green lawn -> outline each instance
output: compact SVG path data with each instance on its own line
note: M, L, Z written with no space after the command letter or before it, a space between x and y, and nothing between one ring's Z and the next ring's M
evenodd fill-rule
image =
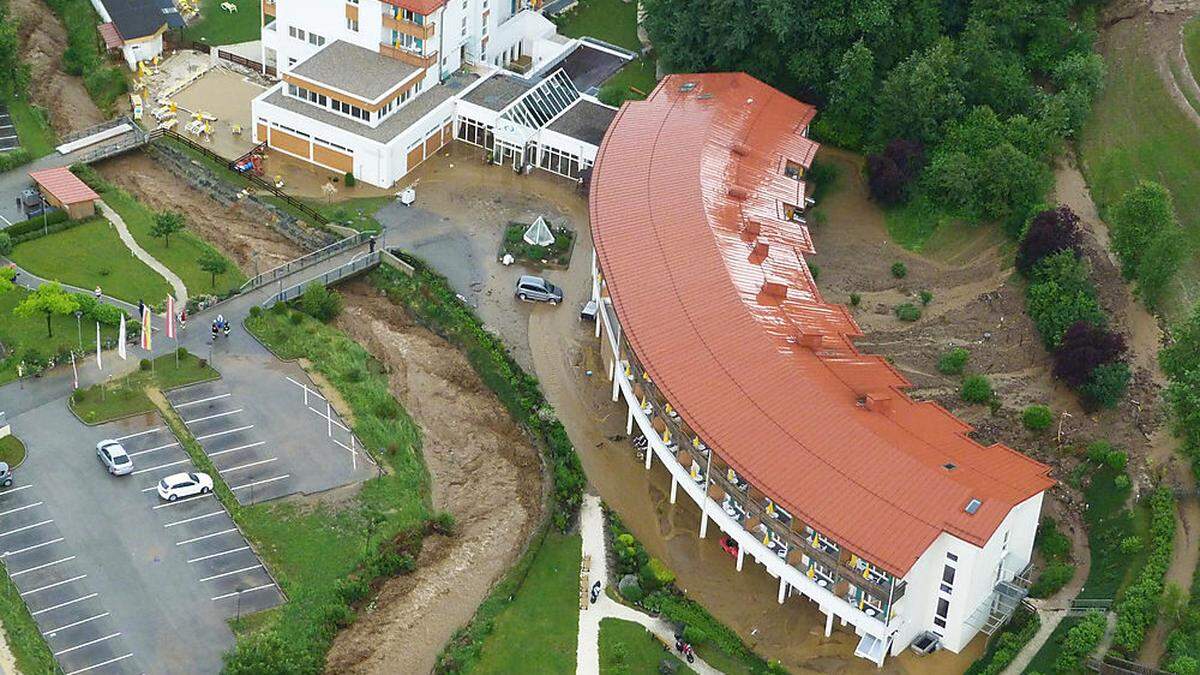
M1139 504L1132 513L1124 506L1128 491L1113 487L1113 478L1121 472L1107 468L1094 471L1091 482L1084 493L1088 508L1084 515L1087 526L1091 561L1088 576L1078 598L1116 599L1131 575L1144 563L1148 547L1148 514L1146 506ZM1140 553L1131 555L1122 553L1119 546L1121 540L1132 535L1140 535L1147 544Z
M225 12L220 6L224 0L201 0L200 5L201 21L185 29L185 39L216 45L232 44L261 39L261 9L260 0L232 0L239 10L234 13Z
M56 316L51 319L52 336L48 337L45 316L27 317L17 317L12 310L30 293L22 288L18 288L0 295L0 346L4 346L0 353L0 384L16 379L18 364L31 349L37 352L39 359L80 348L80 328L72 316ZM94 347L94 324L88 323L84 328L82 342L85 348ZM110 327L102 327L102 337L107 340L115 339L117 330Z
M580 0L574 8L553 18L560 33L569 37L591 36L606 42L640 53L642 46L637 36L637 3L620 0ZM656 65L653 59L639 57L628 64L605 83L605 87L615 87L627 92L632 88L642 93L631 92L630 98L640 99L649 94L656 84Z
M574 673L576 668L576 649L578 632L579 590L579 574L581 559L581 539L579 535L566 536L551 531L537 552L526 577L508 606L494 618L494 629L485 641L478 661L470 671L480 673L507 673L526 672L549 673Z
M664 658L679 661L678 674L695 672L664 648L663 644L640 624L619 619L605 618L600 623L599 645L600 671L601 675L631 675L658 672L658 667Z
M114 226L102 218L96 218L73 228L17 245L10 256L12 261L35 275L90 290L99 284L106 294L135 304L141 299L152 305L160 305L171 291L169 284L148 266L136 259L126 246L121 242Z
M1061 651L1064 640L1070 629L1082 621L1083 616L1067 616L1060 622L1023 672L1028 673L1042 673L1046 674L1055 673L1054 664Z
M49 124L43 112L32 105L26 98L14 96L5 101L22 148L30 153L31 159L37 159L53 152L57 144L56 136Z
M70 400L71 409L88 424L99 424L138 413L151 411L156 408L145 392L146 387L151 387L166 390L217 378L219 374L196 356L186 353L177 360L174 354L157 357L149 369L137 371L110 383L98 384L74 392ZM135 353L130 358L137 358Z
M359 231L382 230L382 226L373 215L395 198L388 196L379 197L359 197L340 200L333 203L326 203L320 200L300 199L305 204L329 220ZM301 220L310 221L309 217L293 208L283 200L274 196L264 196L264 200L291 213Z
M638 57L625 66L608 80L604 86L609 87L616 87L630 92L633 99L641 99L650 94L656 85L656 61L642 57Z
M122 217L134 238L148 253L180 277L191 296L203 294L223 295L240 287L246 278L231 260L229 266L229 271L217 278L216 287L212 285L212 276L200 268L198 261L205 252L220 252L187 230L172 235L168 241L152 236L151 232L154 222L154 212L126 192L117 187L103 192L104 201Z
M1184 26L1184 49L1186 57L1194 78L1200 81L1200 18L1194 18Z
M26 453L26 449L23 443L15 436L11 434L0 439L0 461L9 465L9 467L15 467L25 460Z
M1079 146L1082 168L1094 198L1103 215L1107 207L1142 179L1156 180L1166 186L1173 194L1176 211L1194 247L1200 245L1200 192L1194 188L1200 183L1200 130L1175 106L1157 75L1151 58L1144 53L1145 33L1141 23L1130 22L1113 30L1111 46L1105 60L1108 70L1104 88L1093 107L1093 112L1080 137ZM1175 297L1162 304L1173 318L1183 315L1200 294L1200 265L1194 255L1182 271ZM1200 30L1193 26L1189 45L1196 50Z
M16 667L20 673L56 673L61 672L39 628L15 585L8 576L6 567L0 579L0 620L3 624L6 642L14 657Z

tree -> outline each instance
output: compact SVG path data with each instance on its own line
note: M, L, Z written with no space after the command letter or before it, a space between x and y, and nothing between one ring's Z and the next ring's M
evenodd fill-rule
M170 211L164 211L154 215L154 222L151 228L150 234L156 238L163 238L165 247L169 248L169 237L174 234L184 229L185 223L181 213Z
M335 319L342 309L342 298L336 291L332 291L320 283L311 283L304 290L300 299L300 309L307 314L320 321L327 322Z
M1065 331L1060 344L1053 353L1053 375L1074 388L1081 388L1092 380L1094 370L1099 366L1116 362L1121 359L1126 350L1125 340L1121 335L1087 321L1080 320L1074 323Z
M1126 391L1131 375L1127 362L1121 361L1116 361L1102 364L1094 368L1088 380L1079 390L1082 397L1082 402L1084 409L1090 411L1102 408L1111 408L1116 406Z
M1056 208L1040 211L1031 220L1021 241L1016 258L1016 266L1023 274L1029 274L1035 265L1048 256L1066 250L1073 251L1076 257L1080 256L1082 240L1078 217L1067 205L1061 205Z
M11 236L6 232L0 231L0 256L7 256L11 254L13 247Z
M909 195L909 186L919 175L925 164L924 145L918 141L903 139L892 139L881 154L872 154L867 157L868 184L872 197L878 202L886 206L891 206L906 200Z
M860 147L872 121L874 113L874 96L876 89L875 58L869 47L860 39L844 52L836 71L836 78L832 84L828 114L834 137L841 146Z
M1123 273L1128 280L1136 276L1139 262L1158 232L1170 224L1177 227L1171 194L1163 185L1154 182L1143 180L1119 199L1112 209L1110 220L1112 247L1121 259Z
M1158 360L1163 371L1170 379L1180 379L1189 371L1200 372L1200 303L1193 308L1189 317L1182 323L1172 327L1171 332L1173 341L1159 351Z
M1136 275L1138 293L1147 306L1154 310L1160 308L1168 286L1188 254L1188 243L1182 229L1177 224L1170 224L1165 226L1151 239L1138 264Z
M77 300L70 294L66 292L58 282L49 282L43 284L19 303L13 310L16 315L24 317L30 317L40 314L45 314L48 337L53 337L52 328L52 317L57 316L66 316L77 310L79 306Z
M1027 311L1047 347L1052 349L1058 347L1068 329L1079 322L1101 325L1105 322L1105 316L1098 303L1094 287L1091 283L1088 274L1088 268L1084 260L1076 258L1073 251L1061 251L1045 258L1034 267L1030 284L1026 292Z
M214 251L206 251L198 260L199 267L203 270L211 274L211 285L214 289L217 276L221 275L227 272L229 268L229 261Z
M0 270L0 296L14 288L13 280L15 279L16 273L15 269L8 267L2 267Z
M961 115L965 108L965 101L961 91L954 42L944 38L928 49L912 54L888 74L878 95L877 117L875 131L878 140L902 137L912 138L928 144L937 141L945 124Z

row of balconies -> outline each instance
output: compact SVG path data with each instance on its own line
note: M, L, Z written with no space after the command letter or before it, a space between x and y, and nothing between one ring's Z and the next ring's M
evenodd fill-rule
M620 365L629 380L642 412L651 419L653 428L681 466L698 485L705 486L709 497L719 504L727 514L782 559L839 597L871 615L883 615L888 607L904 596L905 584L871 563L848 551L812 527L803 524L784 508L776 504L716 456L711 459L711 476L705 476L711 450L694 434L661 395L647 374L627 357Z

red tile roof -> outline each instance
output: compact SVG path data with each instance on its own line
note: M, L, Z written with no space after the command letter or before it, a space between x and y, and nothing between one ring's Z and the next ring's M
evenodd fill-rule
M99 199L99 195L66 168L66 167L29 172L28 174L41 189L62 203L67 205Z
M104 41L106 49L110 50L120 48L123 44L123 40L114 23L110 22L99 24L98 30Z
M1048 467L1001 445L985 447L966 436L971 428L935 403L916 403L900 391L910 384L881 357L859 353L851 340L862 334L844 306L823 302L803 255L815 251L806 227L783 219L781 200L795 205L803 196L803 186L781 174L786 159L809 165L817 145L803 136L815 110L744 74L668 75L646 101L626 103L608 129L591 176L590 212L595 248L625 337L658 388L694 431L740 474L806 523L895 575L904 575L942 531L983 546L1012 507L1052 486ZM983 503L973 516L963 510L972 498Z
M425 15L431 14L442 7L446 4L446 0L382 0L384 3L412 11L418 14Z

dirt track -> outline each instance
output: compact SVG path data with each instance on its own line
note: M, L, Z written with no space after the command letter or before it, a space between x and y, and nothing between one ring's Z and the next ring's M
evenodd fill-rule
M30 94L33 101L48 112L50 121L57 134L64 135L101 122L106 118L88 96L81 78L68 75L62 70L61 59L67 47L66 32L56 16L41 0L11 0L10 6L19 25L19 36L22 47L21 59L31 67Z
M520 554L539 515L542 489L539 455L459 351L439 337L411 323L404 313L363 281L342 287L346 308L337 324L386 364L393 393L422 428L424 457L431 477L434 508L454 514L457 525L453 536L427 539L414 574L387 581L371 608L338 637L327 658L327 673L422 673L431 671L438 653L457 629L467 622L492 586Z
M150 157L140 152L132 152L96 165L99 172L108 180L129 192L144 204L155 210L177 210L185 215L188 228L232 258L244 273L254 274L254 254L258 255L259 270L265 270L304 254L304 250L256 217L248 214L237 206L224 206L199 190L193 188Z

